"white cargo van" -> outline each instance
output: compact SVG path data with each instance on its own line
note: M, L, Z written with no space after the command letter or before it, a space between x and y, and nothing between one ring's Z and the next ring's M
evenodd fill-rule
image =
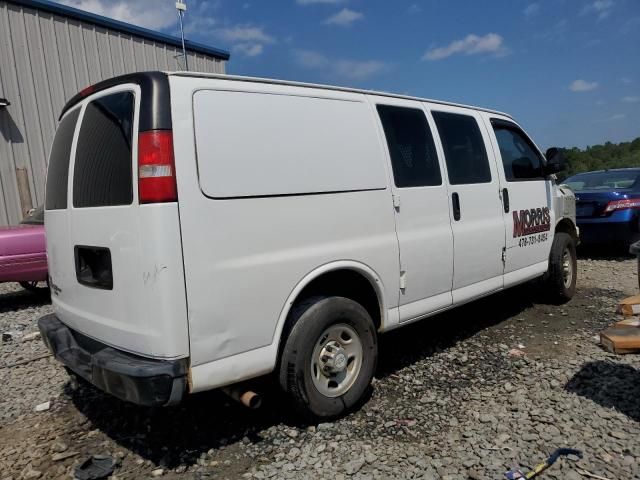
M509 115L489 110L391 94L280 81L210 74L147 72L114 78L85 89L65 106L50 155L46 192L46 235L54 313L39 320L45 344L70 371L119 398L144 405L173 405L187 394L232 385L273 372L298 406L319 417L334 417L355 404L366 392L376 368L378 334L541 276L550 296L567 301L575 292L577 232L573 194L555 184L553 174L561 168L561 153L551 149L546 158Z

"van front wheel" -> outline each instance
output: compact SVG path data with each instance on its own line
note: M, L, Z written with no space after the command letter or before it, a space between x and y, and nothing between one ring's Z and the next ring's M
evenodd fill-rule
M369 314L359 303L344 297L314 297L297 304L291 312L292 327L281 356L279 376L281 385L301 410L318 418L332 418L340 415L358 403L364 396L370 385L377 362L377 341L376 330Z
M549 266L548 271L543 278L546 292L550 300L555 303L563 303L568 301L574 296L576 288L577 272L577 264L576 247L574 239L568 234L563 232L559 232L555 234L549 258Z

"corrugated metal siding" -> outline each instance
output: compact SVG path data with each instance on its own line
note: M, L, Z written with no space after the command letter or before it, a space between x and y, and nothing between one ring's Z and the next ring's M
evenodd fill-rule
M22 210L16 179L16 168L26 168L28 175L33 206L43 203L48 152L54 136L58 115L66 101L86 86L116 75L147 70L181 70L181 52L177 47L34 9L27 8L0 0L0 96L12 102L8 108L0 108L0 225L15 224L22 218ZM188 54L189 70L215 73L225 73L225 61L192 51Z

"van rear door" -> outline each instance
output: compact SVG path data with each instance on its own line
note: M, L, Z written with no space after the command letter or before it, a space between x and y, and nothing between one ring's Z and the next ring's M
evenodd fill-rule
M71 328L115 348L137 354L160 358L177 358L189 355L184 278L177 202L173 201L140 205L138 197L138 134L142 95L154 96L149 86L126 83L102 90L88 97L64 117L55 139L47 185L46 228L53 304L57 317ZM63 182L66 168L68 172L67 182ZM63 183L67 184L66 199L64 194Z

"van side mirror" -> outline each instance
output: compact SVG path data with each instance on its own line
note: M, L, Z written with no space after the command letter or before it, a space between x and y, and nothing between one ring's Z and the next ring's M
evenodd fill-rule
M566 159L561 149L554 147L547 149L545 156L547 160L544 170L545 175L549 175L557 173L565 169L566 167Z

